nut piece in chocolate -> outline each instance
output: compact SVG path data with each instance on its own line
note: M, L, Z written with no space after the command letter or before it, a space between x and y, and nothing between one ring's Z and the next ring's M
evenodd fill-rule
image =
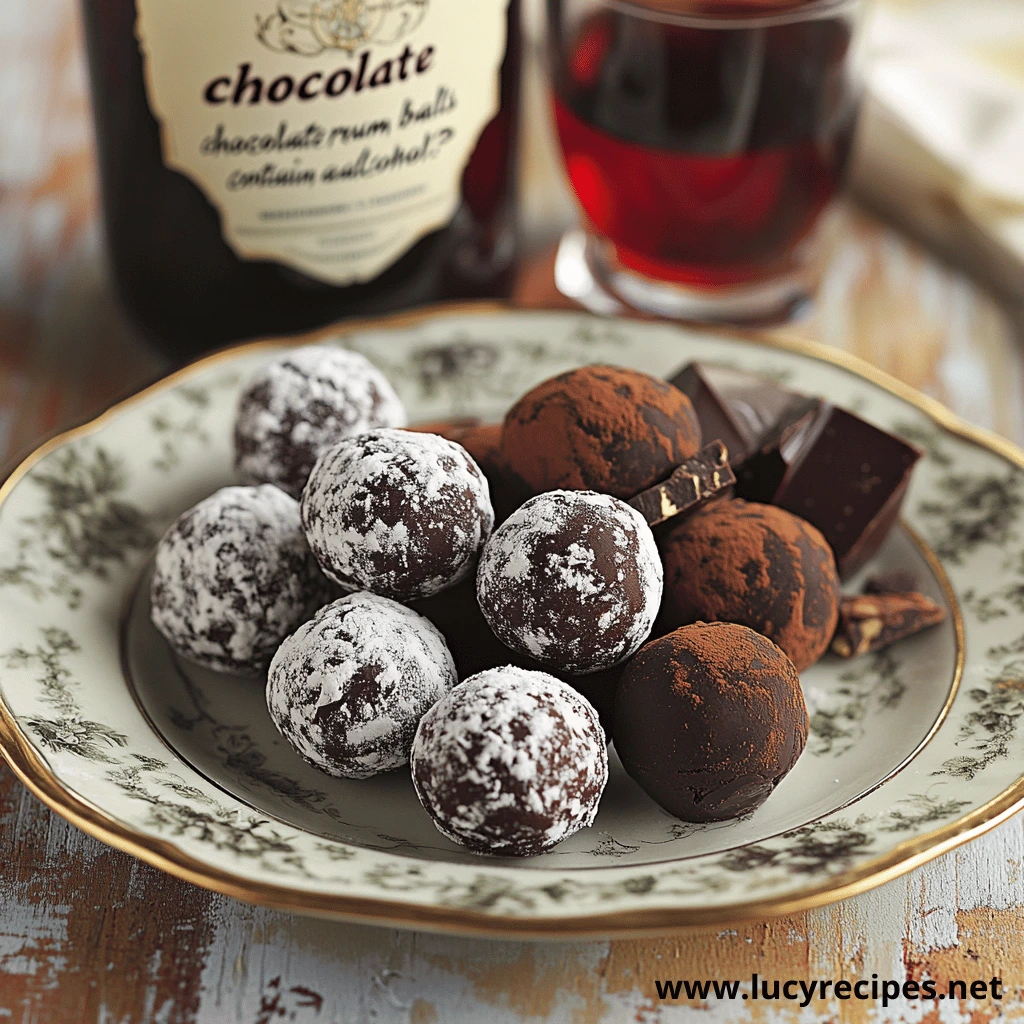
M667 480L642 492L627 503L638 510L652 527L693 509L711 498L724 494L735 482L735 477L729 465L728 450L719 439L706 446L695 456L683 462Z
M834 653L844 658L850 658L881 649L939 623L945 618L945 610L919 592L907 592L845 597L841 600L839 622L831 648Z

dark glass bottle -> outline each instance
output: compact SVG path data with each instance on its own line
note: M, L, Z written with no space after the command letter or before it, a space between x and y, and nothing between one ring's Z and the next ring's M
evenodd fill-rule
M136 0L83 0L107 239L117 289L128 314L144 334L176 358L184 359L217 345L252 336L297 332L347 317L374 314L442 299L507 295L515 250L514 170L520 49L519 0L511 0L505 12L507 45L500 68L500 106L480 133L468 159L461 167L461 201L450 220L422 235L371 279L340 286L280 260L242 256L224 237L221 212L189 175L167 167L159 120L153 114L136 27ZM427 66L444 82L444 46L431 47ZM266 107L266 131L272 134L285 116L285 103ZM322 74L312 73L315 86L346 84L346 78L328 79L329 59ZM331 104L330 115L343 115L349 97L342 95ZM398 43L376 48L377 55L398 54ZM412 3L426 11L429 0L394 0L396 6ZM480 68L480 89L496 69ZM295 101L297 89L285 83L275 96L290 91ZM222 85L212 95L230 97L230 86ZM278 10L299 6L303 0L286 0ZM359 55L349 51L349 67L355 67ZM232 71L237 60L226 57L226 71ZM243 110L255 92L240 97ZM315 108L312 102L300 108L303 116ZM345 195L342 184L331 195Z

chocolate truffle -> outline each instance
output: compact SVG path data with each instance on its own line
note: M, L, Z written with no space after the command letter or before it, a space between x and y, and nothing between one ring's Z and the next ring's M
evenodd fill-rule
M487 479L496 523L501 523L533 493L512 471L505 461L501 451L502 424L483 424L476 420L462 419L409 428L415 430L425 430L429 427L436 433L465 447Z
M793 514L777 508L734 499L705 505L660 538L665 570L665 598L658 626L661 633L696 620L741 623L774 640L801 671L816 662L829 646L838 620L839 580L832 551L819 531Z
M410 760L413 783L420 801L442 834L476 852L512 856L538 855L593 822L609 774L605 739L595 709L570 686L544 673L508 666L477 674L454 688L424 715L414 739Z
M729 623L699 623L683 627L646 645L626 667L616 692L612 741L627 772L661 807L682 820L696 822L725 820L750 812L760 805L795 764L807 741L808 717L795 666L774 643L745 626Z
M614 666L638 649L648 636L657 614L663 587L662 566L652 532L639 512L612 496L588 491L552 491L530 499L496 530L482 553L477 575L477 596L484 616L494 633L514 651L548 666L578 675Z
M205 667L236 674L257 674L265 670L279 643L329 597L329 587L310 551L303 532L298 502L276 487L265 485L257 487L230 487L219 490L179 516L157 545L151 591L151 618L157 628L178 653Z
M282 643L270 666L266 693L271 719L285 738L303 758L327 774L356 779L367 778L407 763L415 731L422 715L457 683L455 667L441 634L425 619L397 602L365 592L349 595L327 606Z
M235 460L238 473L245 483L274 483L297 499L319 454L328 444L379 427L400 427L407 421L404 409L388 380L364 356L327 343L297 348L266 366L249 384L240 399L234 434Z
M470 573L494 523L487 481L465 449L436 435L381 428L327 447L318 459L301 498L302 517L309 543L325 574L347 590L365 589L401 601L429 595L455 584Z
M514 405L505 418L502 436L502 455L509 468L535 493L557 489L596 490L626 500L664 479L682 462L698 453L701 442L700 429L689 398L672 385L640 372L605 366L587 366L552 378L531 390Z

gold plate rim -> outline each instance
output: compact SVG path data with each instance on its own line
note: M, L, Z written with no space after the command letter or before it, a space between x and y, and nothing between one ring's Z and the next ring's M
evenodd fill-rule
M567 917L515 917L372 898L319 893L278 885L252 882L193 857L167 841L138 832L64 786L39 755L0 696L0 752L19 780L49 808L94 838L177 877L215 892L274 909L354 922L498 938L567 939L650 936L703 927L750 922L802 912L863 893L900 876L994 828L1024 807L1024 776L993 799L955 821L896 846L891 851L818 884L776 897L701 908L666 907ZM292 338L263 338L219 350L198 359L115 404L86 422L52 437L23 459L0 486L0 506L33 466L60 446L97 431L124 410L225 360L264 348L297 345L341 332L405 328L448 316L480 314L576 313L571 310L526 309L489 301L439 304L389 316L346 321ZM787 334L766 337L751 331L683 324L682 328L800 354L838 367L875 385L919 409L949 433L981 446L1024 470L1024 452L1007 439L965 422L940 403L852 354ZM956 615L958 662L963 659L962 623Z

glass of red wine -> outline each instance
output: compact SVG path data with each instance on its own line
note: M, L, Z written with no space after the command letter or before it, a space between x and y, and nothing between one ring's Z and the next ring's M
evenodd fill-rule
M556 260L556 280L562 291L604 312L622 305L660 316L720 322L765 322L789 317L813 293L821 219L840 187L851 146L861 92L854 36L864 0L548 0L555 125L567 173L585 217L586 228L565 235Z

